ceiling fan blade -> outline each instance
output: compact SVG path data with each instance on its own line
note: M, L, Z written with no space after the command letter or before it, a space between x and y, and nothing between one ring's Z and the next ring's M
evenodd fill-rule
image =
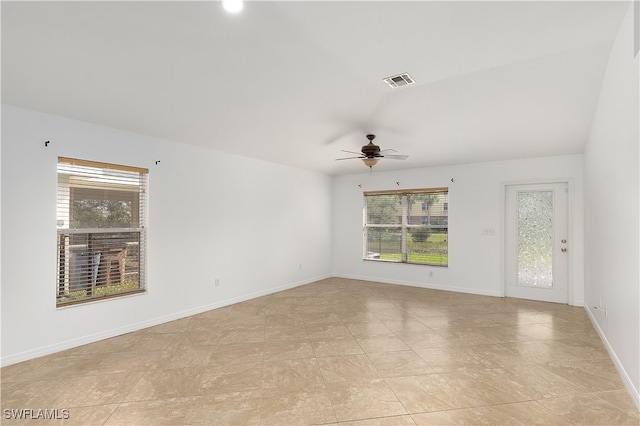
M383 157L387 159L405 160L410 156L406 155L395 155L391 154L393 155L384 155Z
M363 156L359 156L357 157L353 157L339 158L334 160L337 161L351 159L358 159L367 158Z
M381 150L380 153L389 152L398 152L394 149L383 149L385 150Z
M354 154L361 155L363 154L361 152L357 152L346 150L340 150L343 152Z

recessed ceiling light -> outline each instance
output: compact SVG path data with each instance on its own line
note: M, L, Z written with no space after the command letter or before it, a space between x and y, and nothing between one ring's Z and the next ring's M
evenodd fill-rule
M232 13L236 13L240 12L243 8L243 0L223 0L222 3L223 7L227 12Z
M407 73L400 74L386 78L382 80L390 86L390 87L395 88L415 83L414 79Z

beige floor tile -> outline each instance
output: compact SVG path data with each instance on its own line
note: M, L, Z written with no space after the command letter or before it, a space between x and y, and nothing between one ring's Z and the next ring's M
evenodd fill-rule
M87 372L88 375L98 375L129 372L143 372L155 370L159 368L165 364L165 359L162 352L122 352L120 353L109 353L100 355L98 363L90 368Z
M10 366L0 369L2 408L69 409L70 419L45 421L2 419L4 424L158 424L275 425L350 424L356 425L471 424L640 424L640 414L583 308L526 300L489 297L338 278L333 278L284 291Z
M536 401L528 401L516 403L480 407L476 409L484 417L489 420L489 424L500 425L562 425L566 424L566 420L552 412Z
M182 348L188 346L213 346L217 345L222 331L218 330L213 331L209 330L190 330L181 333L180 337L170 344L166 349L177 348Z
M514 342L525 341L531 341L535 339L520 333L519 329L513 326L497 325L485 326L476 328L477 331L486 337L485 344L494 344Z
M478 366L488 368L496 368L514 366L521 366L529 363L518 356L516 352L510 349L508 345L498 344L489 344L485 345L476 345L463 348L465 352L471 355L478 361Z
M235 365L251 363L256 365L262 362L264 355L264 343L249 343L245 344L220 345L213 347L213 350L209 359L209 365L219 366L220 365L226 365L231 367Z
M335 382L327 385L328 392L338 421L345 421L376 417L384 417L402 415L408 414L406 410L402 404L384 380L380 379L366 381L360 381L356 383L345 383Z
M408 415L402 416L396 416L386 417L372 418L360 420L356 420L344 422L339 422L338 425L343 426L415 426L416 424L412 418L412 417Z
M226 365L211 365L205 369L201 369L201 375L199 379L200 387L202 394L214 394L238 392L260 389L263 383L263 374L261 366L257 366L251 362L246 364L237 364L232 366Z
M468 369L479 368L489 368L495 366L495 362L490 358L485 358L475 350L475 346L441 346L439 347L433 347L425 349L416 349L415 352L433 369L437 372L450 372Z
M182 424L187 414L187 405L181 400L177 398L175 399L170 399L146 401L130 402L123 403L119 405L108 419L104 426L127 425L175 425Z
M408 376L429 374L439 372L421 358L413 351L397 351L391 352L375 353L369 354L369 357L377 369L384 378L389 377Z
M393 332L385 325L383 323L376 320L370 320L372 321L365 322L345 323L346 326L350 333L355 337L363 337L381 335L387 335Z
M625 412L632 417L638 420L637 424L640 425L640 411L634 403L626 389L621 390L609 391L598 393L597 396L601 399L621 410Z
M181 337L181 333L146 333L144 334L134 334L130 336L131 342L130 351L143 352L153 352L163 350L176 341Z
M364 351L366 353L374 353L398 351L403 351L411 349L399 337L394 334L389 334L385 335L378 335L363 337L357 337L355 338L357 342Z
M495 341L488 341L487 336L481 332L476 328L467 327L455 328L447 327L449 328L435 328L432 330L446 340L448 345L468 346L492 343L500 343Z
M373 313L364 308L358 310L342 311L337 311L336 313L345 325L360 324L365 324L369 323L373 321L380 322Z
M316 340L309 340L316 356L317 357L333 356L340 355L361 354L363 351L354 338L350 336L346 337L339 337Z
M598 359L594 360L581 360L550 362L540 364L543 368L554 373L569 382L574 384L587 393L595 392L599 392L624 389L624 385L618 375L614 365L610 359Z
M341 323L317 323L305 325L305 329L310 340L329 339L337 337L351 337L351 334L347 328Z
M52 403L64 392L70 388L74 379L70 378L68 379L61 379L40 381L28 382L16 382L2 383L1 394L1 405L2 409L16 409L37 407L42 408L52 407Z
M262 370L262 388L265 389L275 388L292 391L299 389L309 389L324 388L324 383L318 360L315 358L302 358L298 359L278 360L264 362Z
M223 319L219 319L201 316L194 316L191 321L189 331L194 332L205 332L212 336L219 336L220 332L224 329L225 325Z
M192 367L203 367L209 365L209 360L214 349L210 346L189 345L185 343L184 345L173 347L162 352L158 368L163 369L170 369Z
M300 342L308 340L308 334L306 330L303 326L267 326L265 329L265 342Z
M308 326L315 324L337 324L342 325L342 322L340 318L337 314L333 312L329 313L321 312L305 312L301 315L304 319L304 324Z
M547 370L536 365L511 366L502 368L480 369L467 370L466 373L476 380L494 388L510 393L514 400L529 400L558 397L562 396L575 395L583 391L580 387Z
M63 421L54 421L48 422L52 425L63 425L68 426L75 425L79 426L94 425L103 425L110 417L118 406L115 403L110 405L103 405L83 407L77 407L69 409L68 414L69 414L68 419L63 419Z
M191 316L190 317L184 318L168 322L155 326L146 329L147 332L152 333L178 333L190 330L192 320Z
M509 423L498 423L492 422L484 416L482 414L478 408L468 408L466 409L461 409L412 414L411 416L417 426L440 425L438 426L453 425L501 425L499 424L509 425Z
M244 425L249 426L260 425L261 409L261 391L238 392L193 398L186 403L186 415L182 423L185 425Z
M411 414L424 412L439 411L482 406L487 404L505 402L506 395L502 392L496 394L494 389L485 386L461 372L443 373L415 376L388 378L386 380L402 403Z
M373 316L377 319L384 322L389 321L400 321L407 318L407 314L403 310L398 308L394 306L393 308L375 309L371 309Z
M100 357L93 354L91 355L65 356L55 357L46 364L46 368L38 368L30 371L26 371L22 376L30 381L37 380L44 380L67 379L73 377L81 377L92 371L100 363Z
M554 328L549 324L524 324L517 327L518 333L533 340L545 340L564 339L573 337L571 333L567 333L564 329Z
M419 350L437 347L451 346L449 341L434 331L425 331L420 333L404 332L395 333L408 347L414 350Z
M304 325L304 318L302 314L271 314L269 315L265 315L265 327L299 327Z
M264 325L235 325L235 326L223 329L218 340L219 345L239 344L246 343L257 343L264 342L265 336L265 330Z
M393 332L398 334L403 333L419 333L431 331L429 327L417 319L411 318L403 320L387 320L382 323L387 327Z
M307 341L293 341L295 342L286 341L282 342L278 341L271 342L267 341L264 346L264 361L283 360L287 359L310 358L315 357L311 343Z
M8 383L28 381L34 378L42 377L46 364L59 355L57 353L52 355L46 356L2 367L0 370L0 383Z
M294 391L288 391L280 389L270 389L262 391L261 410L261 425L302 425L336 423L336 419L334 411L326 389L302 389Z
M126 373L122 373L94 376L88 376L72 379L69 388L57 398L54 402L56 406L68 408L95 405L100 405L120 403L141 379L145 373L139 372L130 372Z
M596 425L637 425L637 417L632 417L622 410L603 400L595 394L588 394L570 397L542 400L537 401L543 406L556 415L560 417L565 424Z
M202 382L204 374L204 368L188 368L152 371L145 374L130 391L124 400L126 402L131 402L149 400L158 400L203 395L203 389Z
M354 355L346 355L335 357L322 357L318 359L323 378L325 383L346 382L352 383L362 381L368 381L381 378L380 374L369 358L363 354L356 354Z

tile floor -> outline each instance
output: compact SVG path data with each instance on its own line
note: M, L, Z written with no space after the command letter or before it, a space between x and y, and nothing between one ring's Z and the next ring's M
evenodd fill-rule
M541 302L488 297L333 278L11 366L1 368L3 424L167 425L287 425L338 424L342 425L571 424L639 425L640 416L583 309ZM7 419L5 409L68 409L69 420L46 422Z

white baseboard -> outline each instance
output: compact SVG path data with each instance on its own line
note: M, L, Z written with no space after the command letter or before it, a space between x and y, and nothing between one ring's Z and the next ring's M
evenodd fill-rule
M595 329L602 341L619 373L622 380L639 410L640 410L640 392L634 385L617 355L615 351L608 341L603 331L596 320L594 315L589 306L585 306L585 309Z
M374 277L360 276L345 274L333 274L334 277L358 280L390 284L402 285L421 288L454 292L487 296L498 297L502 297L499 291L495 291L479 289L441 285L437 285L428 283L401 280L383 279Z
M331 274L325 275L287 284L280 286L267 289L241 296L201 306L191 309L131 324L124 327L115 328L102 332L64 341L56 344L39 347L34 349L14 354L3 356L0 361L0 366L6 366L59 352L65 350L132 332L180 319L219 308L231 305L293 288L319 281L331 277Z

